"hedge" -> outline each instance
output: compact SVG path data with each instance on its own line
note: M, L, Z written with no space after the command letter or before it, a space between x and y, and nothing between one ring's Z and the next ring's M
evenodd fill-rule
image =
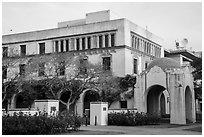
M80 117L71 114L63 113L55 117L49 117L45 115L33 116L21 115L23 114L11 116L3 116L2 119L2 134L5 135L32 135L49 134L53 134L64 133L70 131L76 131L81 126Z
M157 115L149 114L145 113L133 112L126 112L128 113L122 112L118 112L116 113L112 113L108 114L108 125L126 126L132 126L143 125L147 125L158 124L158 123L160 119Z

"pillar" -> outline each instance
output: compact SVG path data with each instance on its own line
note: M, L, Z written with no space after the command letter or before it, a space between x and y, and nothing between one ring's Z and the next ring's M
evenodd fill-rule
M109 43L108 41L108 47L111 47L111 36L112 35L108 34L108 39Z

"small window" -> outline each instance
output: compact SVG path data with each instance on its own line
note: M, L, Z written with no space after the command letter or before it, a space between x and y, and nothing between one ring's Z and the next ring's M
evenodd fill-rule
M55 52L59 52L58 45L58 41L55 41Z
M105 35L105 47L108 47L109 43L109 39L108 35Z
M106 107L103 107L103 111L106 111L107 110Z
M20 45L21 50L21 54L19 55L24 56L26 55L26 45Z
M40 54L45 54L45 43L39 43L39 50L40 48L39 53Z
M137 68L138 70L137 65L138 67L137 59L134 59L133 64L133 70L134 74L137 74Z
M109 57L103 57L102 60L103 58L102 64L103 62L103 70L106 71L110 70L111 68L111 58Z
M115 45L115 34L111 34L111 47L114 47Z
M80 74L87 74L87 69L88 59L86 58L82 59L80 59L80 64L79 68Z
M147 61L146 63L145 61L145 69L147 69L148 65Z
M3 47L3 57L8 57L8 47Z
M2 79L7 79L7 66L2 66Z
M123 108L127 108L127 101L120 101L120 107Z
M45 74L45 63L41 63L40 65L39 63L39 67L38 76L44 76Z
M20 71L19 72L20 76L25 76L25 64L20 64L19 67Z
M101 34L99 37L99 48L102 48L103 42L103 38Z
M87 38L88 44L88 49L91 49L91 37L89 37Z
M59 75L62 75L60 76L65 75L65 62L63 60L61 63L60 61L59 68Z
M60 43L61 52L64 52L64 40L61 40L60 42L61 44Z
M85 38L82 38L82 50L85 50Z

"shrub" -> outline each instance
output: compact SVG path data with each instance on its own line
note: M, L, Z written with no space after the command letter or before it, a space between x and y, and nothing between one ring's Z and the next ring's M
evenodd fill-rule
M76 116L72 114L66 114L68 113L64 114L59 114L58 116L54 117L47 117L46 115L32 116L20 115L22 114L11 116L3 116L2 119L2 134L5 135L28 135L51 134L55 134L62 133L75 130L79 130L78 129L81 125L80 121L80 117Z
M160 119L157 115L148 114L144 113L135 112L131 112L123 113L125 112L121 112L119 113L112 113L108 114L108 125L126 126L130 126L145 125L158 124L158 123Z

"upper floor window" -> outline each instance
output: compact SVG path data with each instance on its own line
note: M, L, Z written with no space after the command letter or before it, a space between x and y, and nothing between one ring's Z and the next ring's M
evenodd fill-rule
M90 49L91 49L91 37L88 37L87 40L88 41L87 44L87 48Z
M114 47L115 45L115 34L111 34L111 47Z
M99 48L102 48L103 42L103 38L101 34L99 37Z
M62 75L60 76L65 75L65 62L63 61L59 63L59 75Z
M59 52L58 43L58 41L55 41L55 52Z
M2 79L7 79L7 66L2 66Z
M83 36L82 41L82 50L85 50L85 38Z
M87 58L84 58L79 60L80 61L80 65L79 68L80 74L86 74L87 73L87 69L88 59Z
M69 50L69 40L66 40L66 52L70 51Z
M102 60L103 66L103 70L106 71L111 69L111 57L103 57Z
M109 39L108 35L105 35L105 47L108 47L109 43Z
M20 76L25 76L25 64L20 64L19 67L20 71L19 72Z
M127 101L120 101L120 108L127 108Z
M8 57L8 47L3 47L3 57Z
M133 73L136 74L137 74L138 68L138 66L137 68L138 64L137 59L134 59L133 64Z
M60 43L61 52L64 52L64 40L61 40Z
M45 43L39 43L39 54L45 54Z
M25 56L26 54L26 45L20 45L20 53L21 51L20 55L22 56Z
M38 76L44 76L45 74L45 63L41 63L40 65L39 63L39 67Z
M80 39L78 37L76 40L76 50L79 51L80 49Z
M147 69L148 65L147 61L146 63L145 61L145 69Z

